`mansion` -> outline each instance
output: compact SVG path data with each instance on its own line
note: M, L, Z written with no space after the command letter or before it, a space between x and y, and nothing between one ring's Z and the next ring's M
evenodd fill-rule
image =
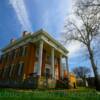
M37 87L44 87L47 81L45 80L48 80L48 86L52 88L54 88L56 85L57 80L60 80L66 77L68 77L69 70L68 65L68 56L67 58L68 53L67 49L61 44L56 40L49 35L48 33L41 29L41 30L38 31L34 33L23 32L22 37L16 40L17 39L11 39L10 43L6 46L7 47L2 48L2 54L0 58L0 81L3 82L9 86L10 82L10 81L21 82L30 78L31 76L36 77L37 77L37 83L36 81ZM65 75L66 74L68 75ZM9 83L6 83L7 82Z

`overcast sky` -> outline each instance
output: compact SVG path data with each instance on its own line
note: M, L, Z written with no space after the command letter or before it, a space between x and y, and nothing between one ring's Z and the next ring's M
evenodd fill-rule
M42 28L55 38L55 39L60 40L61 40L62 33L66 17L70 15L72 10L72 6L73 4L72 0L0 0L0 48L4 47L7 43L8 44L11 38L16 38L20 37L23 31L25 30L30 32L34 32ZM79 66L85 66L90 67L90 65L88 61L85 61L78 55L82 54L82 49L80 44L78 43L72 43L74 44L70 44L67 48L69 51L69 64L70 70L74 68L72 67Z

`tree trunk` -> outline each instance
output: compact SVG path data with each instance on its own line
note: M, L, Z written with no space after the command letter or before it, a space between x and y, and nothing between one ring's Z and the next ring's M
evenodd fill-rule
M94 55L92 50L89 44L88 46L88 50L90 58L90 60L94 74L95 78L95 84L96 90L99 90L100 92L100 83L98 79L98 76L97 67L94 60Z

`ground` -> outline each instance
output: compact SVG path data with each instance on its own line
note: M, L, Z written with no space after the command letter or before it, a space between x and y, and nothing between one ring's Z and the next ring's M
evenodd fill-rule
M77 88L79 89L64 90L24 90L8 89L0 89L0 100L33 100L31 99L38 100L100 100L100 92L98 92L94 89L82 88Z

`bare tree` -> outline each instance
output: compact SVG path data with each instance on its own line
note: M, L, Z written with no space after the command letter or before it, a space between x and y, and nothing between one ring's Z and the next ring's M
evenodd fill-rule
M77 0L78 5L80 2L81 6L83 6L84 8L91 7L96 7L94 6L99 7L100 5L100 0Z
M80 67L75 67L73 70L74 74L75 72L76 77L83 78L81 79L88 77L91 73L91 72L90 68L83 66L78 66Z
M83 4L79 4L81 3L79 2L84 0L80 0L76 5L74 9L75 9L74 12L74 14L76 18L76 20L71 19L73 18L67 20L65 26L65 31L64 35L65 39L65 42L72 41L77 41L83 44L86 48L88 52L88 54L91 64L94 74L95 77L96 89L100 90L100 86L97 85L100 85L98 81L98 73L97 69L95 56L95 52L94 48L98 47L97 46L96 42L97 43L98 40L99 42L100 38L100 7L89 7L85 9L82 5Z
M91 73L91 72L90 68L83 66L79 66L81 67L75 67L73 70L73 71L76 76L76 77L81 78L82 78L83 81L85 86L86 86L86 77L88 77Z

